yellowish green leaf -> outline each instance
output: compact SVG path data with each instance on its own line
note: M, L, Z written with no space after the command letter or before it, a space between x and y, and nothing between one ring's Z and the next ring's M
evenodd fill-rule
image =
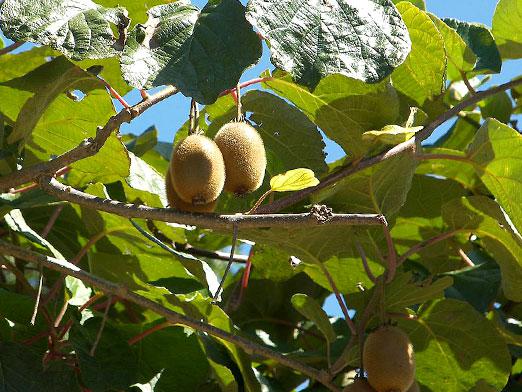
M290 170L282 174L276 176L271 179L270 184L272 191L277 192L296 191L315 186L319 184L319 180L315 176L314 172L312 170L304 168Z

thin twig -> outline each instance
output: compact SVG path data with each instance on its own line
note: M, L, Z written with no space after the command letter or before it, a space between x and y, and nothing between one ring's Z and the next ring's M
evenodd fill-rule
M259 198L255 203L253 207L248 211L244 214L249 215L255 213L258 208L261 204L266 198L267 197L273 193L272 189L270 189L267 191L262 195Z
M251 80L241 83L239 84L240 88L244 88L258 83L262 83L274 79L271 77L267 77L265 78L255 78ZM231 93L236 92L236 88L232 88L222 92L219 96L221 97L227 95Z
M522 84L522 78L520 78L487 90L479 92L462 101L439 116L428 124L411 139L395 146L388 150L375 156L360 160L356 165L351 165L345 166L325 177L321 181L317 186L305 189L294 193L289 196L279 199L270 204L262 206L258 209L258 213L274 213L291 206L305 199L312 194L333 184L353 174L410 150L427 138L441 125L458 114L469 106L477 103L488 97L515 87Z
M469 94L473 96L474 95L477 93L476 91L471 84L465 72L464 71L460 71L461 76L464 83L469 92Z
M113 131L117 130L123 123L129 122L157 103L179 92L175 87L170 86L144 101L128 109L124 109L117 114L111 117L103 127L98 127L95 138L88 138L81 142L78 146L51 160L33 165L5 176L0 177L0 192L5 192L12 188L35 180L40 176L46 174L54 174L59 170L75 162L95 155L102 147Z
M230 333L204 322L176 312L131 291L124 286L111 282L91 274L68 262L34 252L14 245L0 239L0 252L26 261L37 263L54 270L77 278L90 285L97 287L107 294L112 294L152 311L166 318L166 320L174 324L181 324L227 341L241 348L251 355L256 355L273 360L320 382L333 391L340 391L340 388L330 381L330 376L326 371L316 369L262 345L255 343L244 337Z
M158 331L166 328L171 326L173 325L169 322L165 322L158 324L129 339L128 342L129 345L133 345L140 341L151 334Z
M466 156L447 154L417 154L415 157L416 160L451 160L468 163L472 164L471 163L470 159Z
M46 192L62 200L71 202L101 211L112 213L123 217L147 219L190 225L229 232L231 227L235 224L244 229L251 228L311 226L342 225L348 226L367 225L375 226L388 225L383 215L373 214L332 214L327 221L320 220L312 213L292 214L274 214L252 215L237 214L231 215L201 214L181 212L173 209L156 208L140 205L123 203L112 199L105 199L94 196L64 185L51 177L41 177L39 183L41 188Z
M389 283L392 281L395 276L397 265L397 256L394 245L392 237L388 226L383 226L383 231L385 235L387 246L388 253L386 259L388 268L387 269L387 277L386 282Z
M459 248L458 253L461 258L468 267L474 267L475 265L475 264L468 256L463 250L464 249Z
M397 262L397 267L403 264L410 256L419 252L423 250L428 247L440 242L452 237L457 234L457 230L453 230L448 232L442 233L438 235L421 242L413 246L400 257Z
M110 309L112 303L111 299L113 297L109 296L102 320L95 340L93 345L90 351L90 357L94 357L96 349L98 345L104 330L106 322L108 318L109 309Z
M352 336L357 335L357 331L356 327L348 313L348 309L342 298L338 289L331 275L327 269L323 264L324 263L318 262L319 266L323 273L327 279L339 305L341 309L344 316L346 322L351 332Z
M233 259L237 242L238 234L238 225L234 223L233 228L233 234L230 255L230 257L221 280L218 288L215 293L213 297L213 303L219 302L221 292L223 288L226 278L232 265L234 261Z
M229 261L230 257L230 252L215 251L211 251L191 246L189 243L185 244L175 243L175 249L181 252L196 256L210 258L216 260ZM248 259L248 256L235 254L233 258L235 263L246 263Z
M35 324L38 311L40 302L41 295L43 284L43 268L40 264L40 274L38 288L36 293L36 297L34 309L32 317L30 323L34 326Z
M23 45L26 42L21 41L20 42L16 42L4 48L0 49L0 56L4 55L13 51Z
M361 258L365 272L370 280L371 281L375 284L377 280L377 279L370 269L364 250L357 240L356 242L355 240L355 245L361 257Z
M41 237L46 238L52 229L56 221L60 215L65 205L61 205L57 206L53 212L46 225L42 231L40 235Z
M11 194L24 193L34 189L38 188L38 184L34 182L30 184L16 189L12 189L8 192ZM72 169L69 167L64 167L56 172L53 176L57 178L69 172Z

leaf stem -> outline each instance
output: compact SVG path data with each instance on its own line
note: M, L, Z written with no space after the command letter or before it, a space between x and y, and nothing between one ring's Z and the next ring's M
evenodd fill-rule
M419 252L423 250L428 247L440 242L452 237L457 234L457 230L453 230L448 232L442 233L438 235L423 241L413 246L400 257L397 263L398 266L402 265L410 256Z
M272 189L270 189L267 191L262 195L259 198L251 209L245 213L245 215L249 215L254 213L261 204L267 197L273 193Z
M0 56L4 55L13 51L23 45L26 42L20 41L19 42L15 42L12 44L4 48L0 49Z
M129 339L128 342L129 345L133 345L137 343L146 337L157 331L164 329L168 327L173 326L170 322L163 322L159 324L158 324Z
M233 234L230 255L230 257L221 280L218 288L214 294L213 299L213 303L215 303L219 301L221 292L223 288L226 278L232 265L234 261L233 259L238 237L238 228L237 224L233 224Z

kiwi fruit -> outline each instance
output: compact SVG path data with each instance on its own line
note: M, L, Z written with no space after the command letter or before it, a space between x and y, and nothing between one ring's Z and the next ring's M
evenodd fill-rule
M409 392L420 392L420 389L419 384L415 381L414 381L410 388L406 391Z
M176 192L172 185L172 181L170 173L168 169L165 180L166 194L168 202L170 207L184 212L209 213L213 212L215 210L217 203L217 199L209 203L200 205L193 205L192 203L188 203L182 200Z
M362 378L356 378L354 382L346 387L343 391L344 392L375 392L375 391L369 384L366 379Z
M363 362L367 375L369 384L378 392L406 392L414 382L415 366L413 347L411 342L406 334L399 328L392 326L384 326L369 335L364 343L363 354Z
M226 172L225 190L239 195L255 191L261 186L264 176L267 163L265 149L262 139L254 127L245 122L230 122L221 127L215 136L214 140L220 149L224 159Z
M214 141L202 135L196 134L187 137L177 144L173 151L169 167L173 188L181 200L194 206L208 204L216 200L222 191L225 180L225 167L223 157L218 147Z

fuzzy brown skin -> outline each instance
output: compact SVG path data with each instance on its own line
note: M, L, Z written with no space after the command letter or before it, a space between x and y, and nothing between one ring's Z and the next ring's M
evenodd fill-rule
M407 335L397 327L385 326L370 334L365 341L363 352L363 364L368 376L368 383L378 392L406 392L414 382L415 366L413 347Z
M346 387L343 391L344 392L375 392L375 388L374 390L369 384L366 379L362 378L358 378L351 384Z
M173 151L170 163L170 170L173 187L178 196L185 202L194 205L202 205L210 203L218 198L223 189L225 178L225 167L222 154L214 141L202 135L190 135L179 143Z
M232 122L225 125L219 130L214 139L222 153L225 163L226 173L225 190L237 194L242 194L252 192L258 189L262 184L267 163L265 150L263 142L257 131L250 125L244 122Z
M214 211L217 204L217 200L207 204L199 205L194 205L190 203L187 203L180 198L177 194L172 185L172 182L170 174L170 170L168 170L165 179L166 196L169 203L169 207L185 212L210 213Z

